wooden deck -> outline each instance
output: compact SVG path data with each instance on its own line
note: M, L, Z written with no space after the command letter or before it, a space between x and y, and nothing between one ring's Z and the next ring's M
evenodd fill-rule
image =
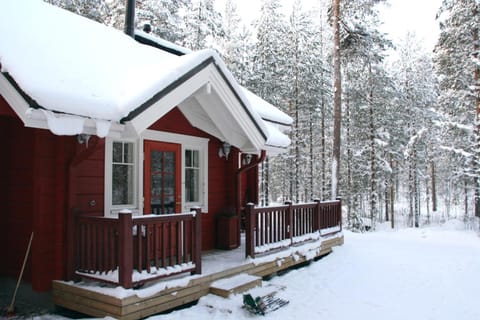
M294 252L295 249L290 249L293 254L281 257L277 255L272 260L265 256L252 260L244 260L244 263L220 271L202 275L189 276L188 284L184 286L178 286L162 290L146 297L132 293L121 298L112 294L101 293L91 286L60 281L53 281L53 298L56 305L80 312L95 317L102 317L109 316L119 319L139 319L169 310L173 308L197 301L201 297L211 293L211 286L213 282L242 274L264 277L303 263L317 259L331 252L333 247L343 244L343 235L339 233L324 238L316 248L309 247L308 259L305 255L300 254L301 250ZM172 280L163 280L167 282Z

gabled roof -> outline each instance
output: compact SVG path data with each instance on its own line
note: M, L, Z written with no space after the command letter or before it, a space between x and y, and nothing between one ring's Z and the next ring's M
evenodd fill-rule
M210 49L181 55L144 45L114 29L37 0L24 1L8 1L2 4L0 15L0 92L14 109L27 126L48 128L56 134L94 133L100 136L113 135L120 136L140 134L158 119L175 107L179 107L191 124L247 152L256 152L265 148L275 153L288 147L289 139L274 126L264 121L251 103L247 92L240 87L217 54Z

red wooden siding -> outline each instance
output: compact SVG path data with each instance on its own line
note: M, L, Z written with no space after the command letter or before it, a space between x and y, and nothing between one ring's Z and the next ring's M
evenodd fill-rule
M0 178L2 182L0 189L3 208L2 213L2 219L7 227L1 239L1 252L5 254L0 272L2 274L17 277L22 264L23 258L31 232L35 232L33 243L24 279L31 281L33 289L42 291L50 289L52 279L62 279L64 275L65 246L64 231L65 216L67 201L67 166L73 138L55 136L46 130L25 128L18 118L7 116L0 116L0 142L3 147ZM36 270L31 270L33 264ZM0 109L5 110L4 104Z
M32 219L33 197L33 176L32 155L27 153L33 148L32 130L18 130L22 125L18 119L9 117L0 117L0 143L2 146L2 156L1 158L2 170L0 170L0 197L3 208L0 213L2 221L2 226L9 226L1 231L0 251L3 256L0 266L0 270L2 274L15 276L22 264L22 247L26 248L29 236L33 226ZM25 272L26 279L31 279L30 263Z

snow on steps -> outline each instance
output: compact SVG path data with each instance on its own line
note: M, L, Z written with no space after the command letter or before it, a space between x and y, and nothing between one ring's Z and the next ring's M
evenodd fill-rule
M262 286L262 278L258 276L251 275L244 273L228 278L221 279L214 282L210 285L210 293L221 296L226 298L231 294L241 293L253 288L257 287Z

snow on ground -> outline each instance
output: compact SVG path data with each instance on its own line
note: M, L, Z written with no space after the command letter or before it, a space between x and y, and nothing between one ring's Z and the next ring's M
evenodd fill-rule
M458 224L450 224L444 228L403 229L398 231L381 231L361 234L345 231L345 245L335 248L333 253L319 261L264 282L263 292L278 290L278 296L291 301L287 306L266 315L264 319L382 319L433 319L437 320L464 319L480 319L480 311L477 300L480 283L480 238L477 233L459 230ZM149 317L150 320L175 319L251 319L255 317L242 308L242 295L234 295L227 299L208 294L195 306L165 315Z

